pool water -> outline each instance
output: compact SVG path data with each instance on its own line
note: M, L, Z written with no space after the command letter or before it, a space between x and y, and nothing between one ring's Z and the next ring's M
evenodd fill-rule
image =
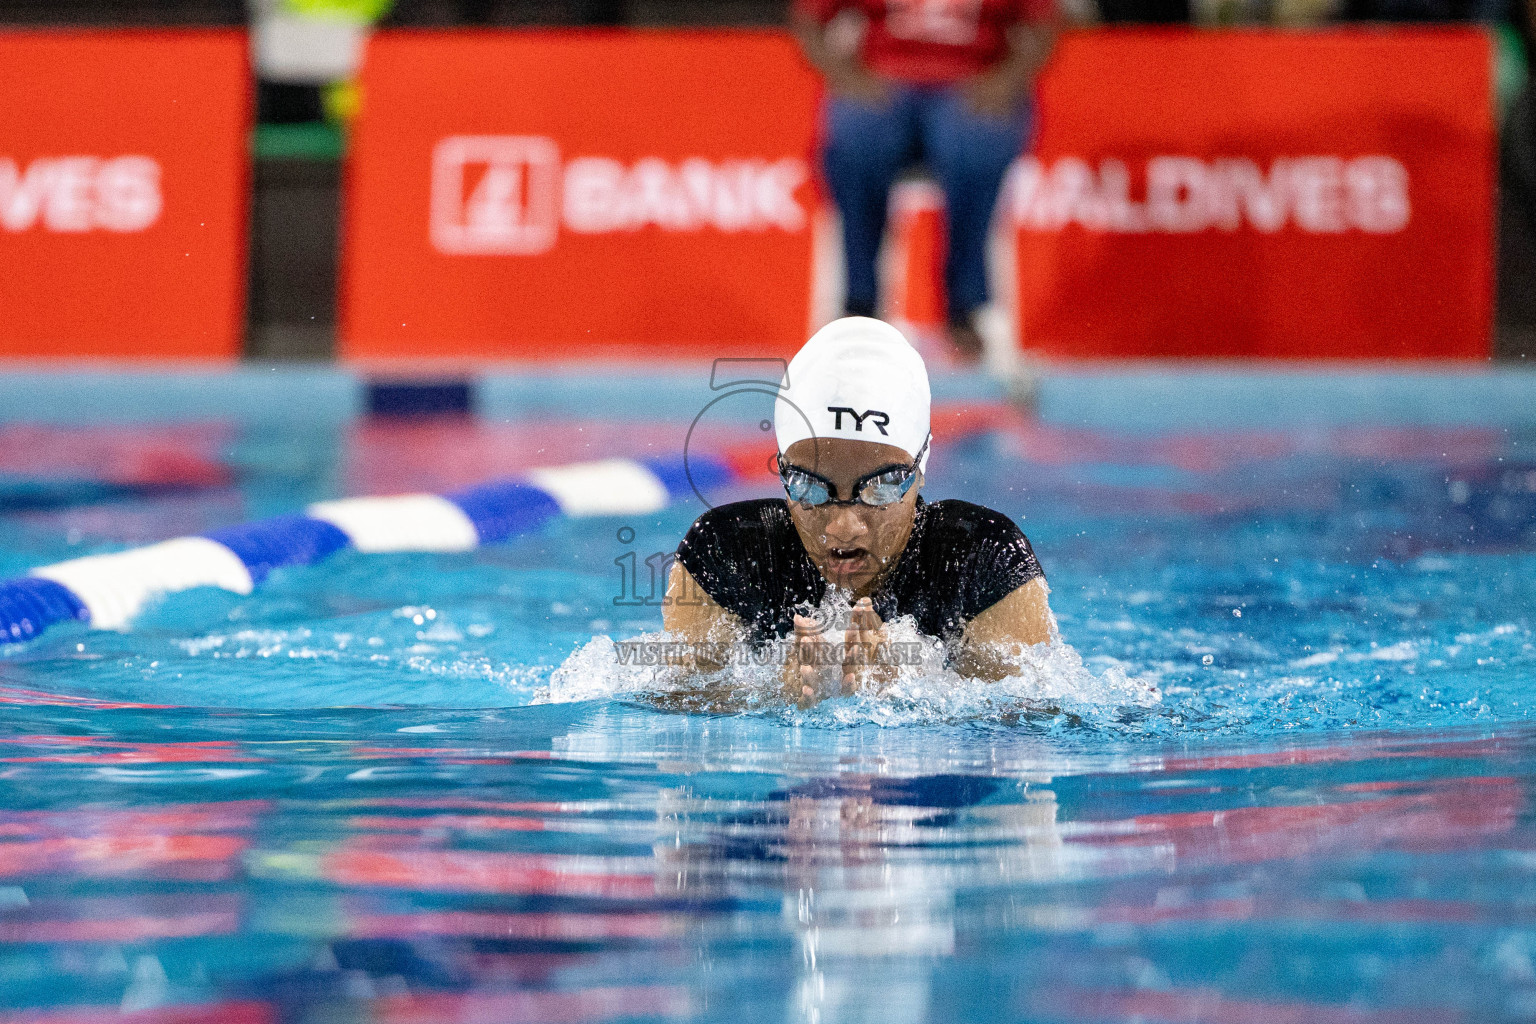
M1037 421L1008 414L983 381L936 379L936 401L984 410L988 428L936 447L926 494L983 502L1017 518L1042 558L1063 642L1004 685L965 684L933 672L804 711L770 699L692 703L614 658L613 643L660 628L645 560L670 550L702 506L690 502L651 516L572 520L504 545L459 555L340 555L318 567L280 571L249 597L203 589L167 598L123 634L67 625L0 655L0 1020L55 1021L978 1021L1361 1022L1527 1020L1536 1014L1536 374L1156 369L1050 373ZM324 496L450 486L580 457L676 451L710 394L708 367L641 374L570 372L484 383L480 418L411 424L360 418L354 381L334 371L256 371L156 380L13 374L0 380L0 573L293 510ZM213 463L156 475L121 471L168 447ZM73 453L51 476L19 439ZM708 495L712 502L771 492L767 478Z

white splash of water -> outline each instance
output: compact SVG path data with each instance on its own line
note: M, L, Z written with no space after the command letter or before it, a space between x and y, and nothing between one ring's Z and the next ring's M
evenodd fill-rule
M632 697L687 710L768 712L797 724L852 725L863 724L896 725L1011 719L1020 715L1067 712L1102 714L1125 708L1143 708L1157 705L1162 697L1154 682L1130 676L1112 664L1097 672L1085 665L1077 650L1061 639L1053 621L1050 642L988 652L1011 668L1005 677L995 682L964 676L946 663L948 652L940 641L921 634L909 616L885 624L893 648L904 652L892 680L863 682L853 694L830 697L803 710L785 696L781 675L791 644L787 639L755 646L739 635L724 639L732 663L711 672L665 664L666 656L687 649L680 637L661 631L618 642L605 635L597 636L576 650L552 673L547 688L539 690L534 703L558 703ZM817 619L834 627L847 623L847 600L833 593L816 613Z

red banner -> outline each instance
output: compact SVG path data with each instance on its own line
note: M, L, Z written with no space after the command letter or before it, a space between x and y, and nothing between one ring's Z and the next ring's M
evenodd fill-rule
M167 31L159 32L0 32L0 292L0 357L231 358L239 354L242 339L250 90L244 33L232 31Z
M788 38L775 32L649 32L381 33L369 43L362 79L363 106L351 150L342 307L342 352L353 359L559 357L638 351L697 355L791 353L804 339L809 323L814 115L818 83Z
M1486 358L1490 352L1494 146L1489 42L1478 30L1393 30L1320 33L1117 31L1065 37L1041 83L1039 146L1012 177L1011 208L1017 224L1021 330L1024 347L1060 356L1244 356L1306 358Z

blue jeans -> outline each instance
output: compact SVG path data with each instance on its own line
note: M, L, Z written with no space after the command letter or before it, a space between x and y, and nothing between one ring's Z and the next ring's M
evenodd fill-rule
M958 87L893 86L890 100L881 107L831 96L826 104L824 167L829 188L842 216L847 281L845 306L850 314L872 315L877 307L877 256L887 221L889 193L899 174L909 165L921 161L937 180L946 198L949 241L945 275L951 321L967 316L988 300L986 253L989 226L1002 180L1011 162L1021 153L1031 122L1031 108L1022 102L1013 117L999 118L973 112Z

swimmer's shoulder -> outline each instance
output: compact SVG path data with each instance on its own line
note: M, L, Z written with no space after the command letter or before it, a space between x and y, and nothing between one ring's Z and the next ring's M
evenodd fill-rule
M722 607L747 623L758 640L785 634L792 626L794 607L805 602L818 603L825 586L799 540L784 499L771 498L738 502L712 508L698 517L677 548L677 560L700 587Z
M768 498L735 502L708 509L696 519L679 544L677 556L683 567L719 601L724 590L744 585L764 564L763 555L788 542L794 535L793 525L783 499Z
M957 499L945 499L925 504L924 548L932 547L932 555L949 565L957 564L954 556L963 555L963 561L973 565L986 566L1015 586L1044 575L1029 539L1015 521L1005 514L981 505Z
M962 500L950 498L926 503L925 514L935 523L946 529L959 531L967 535L1002 539L1025 538L1023 531L1011 517L985 506Z
M740 538L744 530L751 534L776 533L793 528L785 501L779 497L739 501L710 508L696 518L682 542L682 546L697 545L713 538Z

